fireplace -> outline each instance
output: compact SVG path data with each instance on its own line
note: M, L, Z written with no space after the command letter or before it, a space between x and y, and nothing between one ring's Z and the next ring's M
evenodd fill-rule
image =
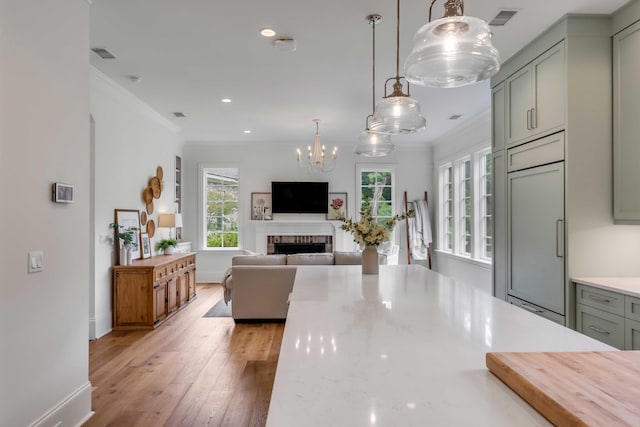
M281 235L279 236L267 236L267 254L283 254L306 253L312 253L333 252L333 236L325 235Z

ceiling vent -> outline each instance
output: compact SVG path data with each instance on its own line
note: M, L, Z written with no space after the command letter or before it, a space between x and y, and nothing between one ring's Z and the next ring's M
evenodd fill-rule
M463 116L460 114L453 114L455 115L452 115L447 119L452 120L456 120Z
M504 26L517 12L517 10L499 10L498 14L488 23L491 26Z
M91 50L103 59L115 59L116 57L106 49L104 48L92 48Z
M184 113L180 112L173 112L173 115L178 118L183 118L187 116Z

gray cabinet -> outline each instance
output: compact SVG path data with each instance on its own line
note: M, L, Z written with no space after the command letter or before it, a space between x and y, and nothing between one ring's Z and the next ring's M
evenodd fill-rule
M640 21L613 36L613 130L614 142L613 146L614 168L614 220L618 223L640 223L640 192L638 188L640 176L640 119L640 70Z
M508 252L508 295L524 300L561 315L565 315L565 294L564 231L564 161L509 173L507 178L508 234L507 248Z
M564 47L564 42L560 42L535 59L529 64L516 72L506 80L506 120L507 144L512 145L546 135L555 132L564 128L565 120L565 106L566 90L565 77L566 73Z
M507 258L506 251L507 227L506 186L506 177L507 177L504 151L493 152L493 188L492 192L493 200L493 240L494 244L493 261L493 295L498 298L506 301L507 295Z
M576 330L586 335L620 349L629 350L640 350L640 298L622 293L576 283Z
M505 82L501 82L499 85L492 89L492 151L501 150L505 148L505 136L506 98Z

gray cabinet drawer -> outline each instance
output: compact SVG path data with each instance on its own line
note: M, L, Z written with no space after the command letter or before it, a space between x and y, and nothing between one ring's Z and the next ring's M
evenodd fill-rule
M625 305L624 314L625 318L634 319L632 320L640 321L640 298L630 296L626 295L625 298Z
M576 303L588 306L609 312L620 316L624 316L625 309L624 306L624 295L609 291L579 284L576 284Z
M621 316L616 315L581 304L576 304L576 330L590 337L598 340L619 349L625 349L625 319Z
M507 301L512 304L522 308L534 314L538 315L561 325L565 326L565 317L556 313L543 308L539 306L523 300L510 296L509 295Z
M556 134L527 143L507 150L507 170L510 172L542 165L556 162L564 160L564 131Z
M625 350L640 350L640 322L628 319L625 319Z

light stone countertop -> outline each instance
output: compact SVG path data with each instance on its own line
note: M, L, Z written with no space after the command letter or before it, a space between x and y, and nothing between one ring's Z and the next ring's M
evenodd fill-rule
M423 267L413 266L380 266L380 275L362 275L360 266L304 266L298 267L285 329L269 411L267 427L312 426L537 426L550 423L485 368L485 353L492 351L599 351L616 349L497 299L471 286L461 284Z
M573 282L616 292L640 298L640 277L578 277L571 279Z

